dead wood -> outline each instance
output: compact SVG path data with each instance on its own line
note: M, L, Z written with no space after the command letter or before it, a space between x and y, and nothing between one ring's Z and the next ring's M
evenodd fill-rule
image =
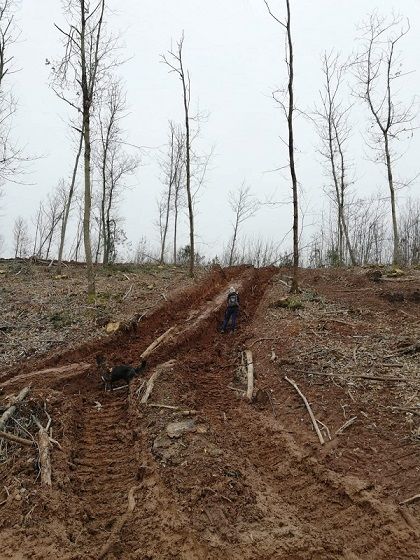
M357 420L357 416L353 417L347 421L337 430L336 429L335 435L339 435L343 433L344 430L350 426Z
M254 385L254 375L253 358L251 350L245 350L244 352L247 371L247 390L246 395L248 400L251 402L253 397Z
M51 379L51 384L62 383L65 379L80 375L88 371L92 366L91 364L84 362L79 363L72 363L61 366L39 370L34 372L18 375L0 384L0 387L6 387L11 384L16 384L21 380L26 382L30 381L31 383L40 377L44 383L46 379Z
M171 360L163 364L158 365L146 384L146 389L144 394L140 402L143 404L147 403L147 401L153 389L155 382L161 373L166 369L171 367L175 364L175 360Z
M162 408L176 411L180 411L182 414L187 415L191 415L196 414L199 412L197 410L191 409L184 409L183 407L156 403L149 403L148 405L149 407L158 408Z
M8 432L0 431L0 437L18 444L26 446L32 446L34 442L33 441L22 438L19 437L13 434Z
M392 409L401 411L409 413L420 416L420 410L409 408L399 407L393 406Z
M263 341L269 341L278 340L281 338L279 337L263 337L265 338L261 338L257 339L250 344L249 347L250 348L256 344Z
M418 494L400 502L398 503L401 505L410 503L416 500L420 499L420 494Z
M324 445L325 442L322 434L318 426L317 421L307 400L305 396L294 381L286 376L285 375L284 379L293 386L298 393L301 397L305 405L310 416L311 420L316 432L321 445Z
M408 383L413 381L412 379L408 379L399 377L387 377L383 376L363 375L359 375L353 374L349 375L340 373L331 373L315 372L309 371L311 372L303 372L312 375L331 377L342 377L346 379L362 379L378 381L393 382L403 382Z
M152 342L141 355L140 358L142 359L146 359L169 335L174 329L176 327L170 327L168 330L159 337Z
M3 430L8 420L12 417L16 410L16 404L24 400L30 391L30 387L26 387L20 391L20 392L14 400L12 405L3 413L0 419L0 430Z
M131 516L135 508L136 504L135 497L135 493L141 486L133 486L130 490L128 494L128 504L127 511L115 522L113 526L110 534L107 541L102 548L98 556L98 560L100 560L106 556L116 541L120 532L125 524Z
M395 352L384 357L386 359L397 356L415 354L420 352L420 342L411 345L403 348Z
M51 422L51 418L48 414L44 405L45 412L48 418L47 426L44 428L36 417L33 417L34 422L35 422L39 429L38 436L39 458L41 478L41 484L47 486L52 486L51 475L51 465L50 454L51 440L49 436L48 431L50 427Z

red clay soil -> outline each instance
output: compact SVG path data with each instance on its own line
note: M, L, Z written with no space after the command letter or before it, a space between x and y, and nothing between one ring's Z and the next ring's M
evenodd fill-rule
M31 449L8 443L8 457L1 467L0 488L6 488L0 498L1 558L79 560L98 558L138 560L272 560L375 560L418 559L420 550L420 499L400 506L400 502L419 494L419 356L414 346L419 340L420 309L415 294L420 284L418 271L412 271L404 280L373 282L364 272L302 271L301 309L293 310L276 305L287 292L287 270L242 268L214 271L190 290L174 294L156 311L112 338L4 371L0 378L4 394L16 393L30 381L31 396L19 409L19 418L34 414L45 420L44 402L53 421L53 438L61 444L52 448L52 488L41 487ZM170 339L160 344L149 359L145 378L135 378L127 389L104 392L95 363L95 354L105 354L111 364L137 363L146 346L173 325ZM223 314L226 290L232 283L240 288L241 308L238 332L221 335L217 328ZM242 397L246 385L239 366L242 349L252 349L257 391L252 404ZM283 377L292 377L307 397L318 420L328 427L331 439L324 428L325 445L321 446L299 395ZM147 405L140 403L145 381L167 360L175 361L160 372ZM355 419L339 436L335 433L349 418Z

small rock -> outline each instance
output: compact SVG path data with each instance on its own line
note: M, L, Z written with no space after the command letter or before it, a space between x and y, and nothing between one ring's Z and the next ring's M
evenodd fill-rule
M167 435L171 438L177 438L181 437L185 433L189 433L187 432L195 431L195 419L191 419L179 422L174 422L167 425L166 429Z
M115 333L120 327L120 322L109 322L106 327L106 333L109 334Z

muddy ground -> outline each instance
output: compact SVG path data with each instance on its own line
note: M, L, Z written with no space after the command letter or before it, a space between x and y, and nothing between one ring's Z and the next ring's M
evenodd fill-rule
M149 289L153 304L141 295L121 312L117 304L107 319L118 317L125 326L107 337L101 330L82 334L77 341L64 338L59 351L36 348L32 356L16 356L13 364L4 360L0 373L0 407L6 409L12 396L30 384L31 390L4 429L27 440L38 437L34 416L45 426L50 416L52 487L41 484L37 448L0 439L0 504L1 558L27 559L208 559L373 560L418 559L420 548L420 353L420 270L407 270L401 275L372 274L372 270L306 270L301 273L302 293L284 308L289 279L287 270L242 268L214 269L193 282L164 270L155 274L169 274L163 298L155 297L163 288ZM127 363L136 365L145 349L172 326L169 336L148 356L146 372L124 387L105 393L95 362L96 354L105 355L111 365ZM222 317L226 290L234 283L242 296L238 331L221 335L217 328ZM241 363L242 350L251 349L256 377L252 403L245 398L247 383ZM325 442L321 444L302 399L285 377L295 382L310 403ZM129 279L120 291L122 307L138 286L127 272L133 286L128 296ZM153 376L155 383L147 403L143 403L147 381ZM66 279L60 279L64 292L69 289Z

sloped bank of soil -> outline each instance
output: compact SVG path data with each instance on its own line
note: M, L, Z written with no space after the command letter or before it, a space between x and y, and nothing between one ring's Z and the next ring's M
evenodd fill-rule
M317 301L313 293L299 312L270 307L285 291L281 273L243 269L220 275L166 305L139 324L139 329L121 334L96 348L89 345L77 350L72 359L92 365L96 351L105 352L113 364L118 360L135 362L148 344L171 325L176 326L173 338L156 350L149 362L149 377L158 364L174 358L175 363L159 375L147 407L139 402L142 378L133 382L128 396L126 390L103 393L95 367L55 379L52 372L31 379L35 403L48 401L48 410L54 419L54 436L64 448L53 452L53 490L42 492L26 465L28 450L14 453L2 480L13 497L3 505L2 534L5 558L98 558L102 547L112 538L112 531L127 512L130 491L136 505L109 548L106 558L149 559L337 559L371 559L418 558L418 504L398 507L399 498L414 494L418 444L410 436L412 430L403 423L391 433L386 420L390 414L379 406L394 403L404 390L382 385L379 393L364 380L348 386L348 380L309 376L313 368L328 374L352 360L353 367L365 367L375 339L374 324L391 339L394 322L388 327L385 312L378 321L375 304L366 304L355 287L351 305L364 308L372 317L360 314L354 322L340 313L348 305L331 289L327 300ZM295 377L311 401L317 417L332 428L342 425L343 409L362 418L325 448L320 448L300 399L283 379L285 373ZM236 371L240 350L252 346L258 387L270 393L269 401L250 405L241 398ZM237 335L219 335L216 326L222 315L226 289L232 281L241 285L242 312ZM382 487L393 467L389 462L391 444L396 450L402 437L405 457L393 487ZM38 366L62 365L69 358L53 356ZM403 374L414 375L410 356L401 359ZM188 421L188 430L174 438L174 423ZM11 379L4 387L7 392L21 388L23 379ZM362 396L366 395L379 416L374 418ZM354 342L367 335L371 338L358 345L354 362ZM305 290L314 289L310 277L305 277ZM375 439L375 453L366 454Z

